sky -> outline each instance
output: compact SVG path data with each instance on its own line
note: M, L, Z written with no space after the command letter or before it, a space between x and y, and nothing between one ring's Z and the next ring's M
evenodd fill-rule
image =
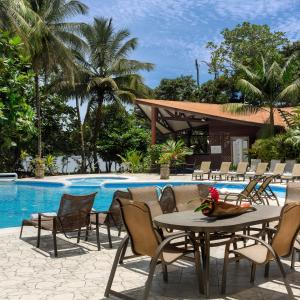
M244 21L259 24L268 24L273 31L284 31L289 39L293 40L300 39L300 0L177 0L80 0L90 8L89 15L80 17L80 21L91 22L94 16L100 16L108 18L112 17L114 25L118 28L128 28L133 37L137 37L139 41L137 49L132 53L132 58L155 64L155 69L150 72L143 73L146 84L152 87L157 86L162 78L174 78L181 75L191 75L195 78L195 59L209 61L209 53L205 46L209 40L218 43L222 40L220 32L225 28L232 28ZM204 63L200 64L200 81L204 82L211 78Z

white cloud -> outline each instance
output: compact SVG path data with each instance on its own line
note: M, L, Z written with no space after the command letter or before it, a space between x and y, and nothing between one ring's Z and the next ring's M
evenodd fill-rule
M254 0L250 1L234 0L225 0L227 1L220 0L216 0L214 5L217 13L221 16L231 18L235 18L252 20L261 17L273 17L284 12L288 11L292 11L296 4L296 0Z
M293 40L297 40L300 39L300 16L299 15L295 16L292 16L284 18L280 18L277 23L278 24L272 27L275 27L277 31L281 31L285 32L289 39Z

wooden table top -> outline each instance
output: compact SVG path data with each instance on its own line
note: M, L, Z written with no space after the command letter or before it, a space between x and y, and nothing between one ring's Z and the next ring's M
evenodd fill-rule
M274 206L266 206L262 205L260 206L255 206L256 211L250 211L241 215L233 217L223 218L205 217L201 212L187 211L177 212L166 214L161 215L154 218L154 223L158 226L172 229L192 231L193 232L218 232L222 231L229 232L233 232L247 226L250 226L278 220L280 216L280 214L282 207Z

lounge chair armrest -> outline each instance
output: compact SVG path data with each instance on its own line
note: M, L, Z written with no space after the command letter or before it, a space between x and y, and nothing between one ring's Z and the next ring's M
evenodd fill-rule
M55 219L58 217L55 215L50 215L48 214L47 216L47 213L38 213L38 218L40 219L41 218L45 219L46 218L51 219Z
M247 235L239 234L235 234L226 244L226 248L229 249L230 244L231 244L237 239L248 239L253 240L261 244L267 248L272 254L275 257L277 257L277 255L274 250L271 246L271 245L264 241L256 237L251 236Z
M97 214L97 215L100 214L110 214L110 211L92 211L89 213L90 215Z

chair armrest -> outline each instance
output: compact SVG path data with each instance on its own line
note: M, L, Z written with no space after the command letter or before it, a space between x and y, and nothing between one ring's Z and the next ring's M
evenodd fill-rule
M38 217L39 219L43 217L44 220L46 218L51 219L55 219L58 217L55 215L48 215L45 213L38 213Z
M88 214L92 215L94 214L98 214L97 215L101 213L104 214L109 214L112 212L108 211L92 211Z
M253 240L261 244L267 248L272 254L275 257L273 258L278 257L278 256L274 250L271 246L271 245L264 241L256 237L247 235L239 234L235 234L226 244L226 248L229 249L230 244L231 244L237 239L248 239Z

